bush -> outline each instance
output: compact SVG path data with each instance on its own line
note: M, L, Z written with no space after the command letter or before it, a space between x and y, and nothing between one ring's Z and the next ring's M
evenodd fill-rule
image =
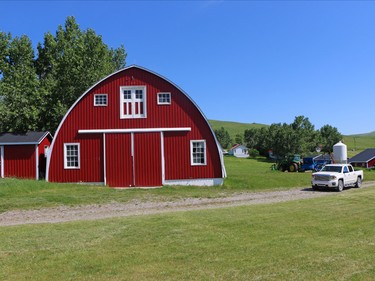
M256 149L250 149L249 152L250 157L253 157L254 158L259 156L260 154L258 150Z

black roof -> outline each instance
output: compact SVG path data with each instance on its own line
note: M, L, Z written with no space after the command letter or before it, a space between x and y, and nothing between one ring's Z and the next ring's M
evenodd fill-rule
M370 148L361 152L353 157L349 159L349 163L354 162L367 162L374 158L375 158L375 148Z
M52 138L51 134L48 132L28 132L24 133L0 133L0 145L4 145L8 144L9 145L11 144L15 145L20 144L18 145L25 144L38 144L48 135Z

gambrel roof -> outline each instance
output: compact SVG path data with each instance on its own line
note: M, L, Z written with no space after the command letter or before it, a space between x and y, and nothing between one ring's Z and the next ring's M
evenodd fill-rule
M365 162L369 162L371 160L375 158L375 148L370 148L361 152L353 157L349 159L349 163L361 162L361 163Z

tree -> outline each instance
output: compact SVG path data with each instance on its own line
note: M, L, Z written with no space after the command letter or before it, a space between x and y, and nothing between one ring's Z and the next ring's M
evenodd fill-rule
M45 103L41 112L43 123L38 125L44 129L54 131L61 119L68 109L76 100L80 96L93 84L113 72L125 66L126 53L123 46L117 49L111 49L102 41L102 37L96 34L94 30L90 29L82 32L74 17L67 17L64 27L59 26L55 36L48 32L45 34L43 44L38 43L38 57L36 61L36 69L41 85L40 90L44 98Z
M223 149L230 147L228 146L232 143L232 139L231 139L229 134L227 130L226 131L224 127L222 127L219 129L214 130L216 137Z
M243 142L243 138L241 134L236 134L235 139L235 143L238 144L242 144Z
M38 93L39 82L35 73L34 64L34 53L30 39L26 35L12 39L11 34L0 33L0 54L1 58L0 71L0 91L1 95L0 110L0 118L1 122L0 127L1 131L18 132L24 132L30 130L36 130L39 117L39 106L41 99L39 91Z
M333 146L343 138L342 134L338 132L337 128L331 126L327 124L322 127L319 131L319 139L321 143L321 151L327 153L331 154L333 151Z
M305 154L314 151L318 143L317 134L315 130L314 125L310 122L308 118L303 116L297 116L291 126L293 130L293 136L295 145L293 153L300 154Z

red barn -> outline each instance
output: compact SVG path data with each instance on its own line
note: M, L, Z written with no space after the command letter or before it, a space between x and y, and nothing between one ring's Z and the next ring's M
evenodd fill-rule
M78 99L67 112L59 126L52 143L47 165L47 180L53 182L76 182L99 183L114 187L136 187L170 185L214 185L221 184L226 174L220 146L206 118L191 98L182 90L166 78L139 66L131 66L110 75L93 86Z
M46 166L46 155L52 141L52 135L48 132L28 132L23 134L17 133L4 133L0 134L0 171L1 178L8 177L12 177L38 179L45 176Z

